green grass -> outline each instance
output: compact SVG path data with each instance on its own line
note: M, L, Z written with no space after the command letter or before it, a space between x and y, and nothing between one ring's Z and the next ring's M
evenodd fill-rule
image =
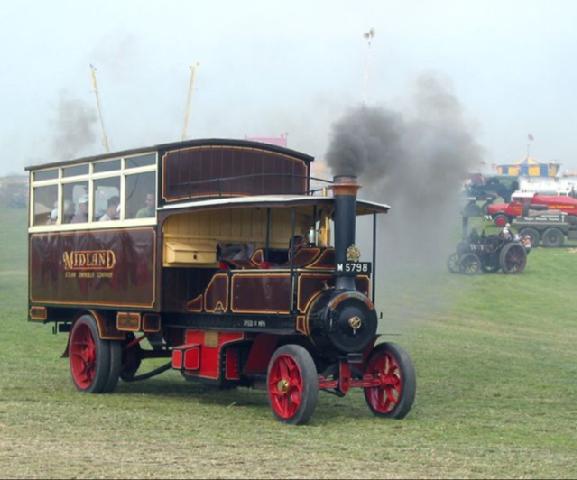
M387 306L399 316L412 316L398 342L410 351L417 368L418 391L414 409L404 421L384 421L371 416L359 391L339 400L323 393L310 426L287 427L272 419L265 392L242 389L223 393L185 382L175 371L138 384L121 384L114 395L84 395L76 392L69 379L66 360L59 358L67 338L50 334L50 327L26 322L26 243L24 212L11 210L0 213L0 474L4 477L454 477L577 477L577 301L576 288L577 256L566 249L536 250L530 256L526 273L520 276L484 275L470 277L440 273L437 282L444 298L427 310L430 295L397 299ZM420 315L411 315L406 302Z

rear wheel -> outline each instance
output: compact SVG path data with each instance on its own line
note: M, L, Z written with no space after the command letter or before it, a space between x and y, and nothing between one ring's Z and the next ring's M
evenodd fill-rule
M509 243L504 246L500 254L500 262L503 272L507 274L514 274L523 272L526 265L527 255L524 247L518 243Z
M551 227L544 231L542 238L542 243L544 247L560 247L564 242L564 234L560 229L555 227Z
M530 227L527 227L520 230L519 234L521 237L528 236L530 237L531 241L531 247L536 247L539 245L541 238L539 231L534 228Z
M391 343L384 343L375 347L368 360L365 373L376 376L381 384L377 386L364 388L365 399L369 408L375 415L388 418L401 419L407 415L411 408L414 401L416 389L416 377L413 364L407 352L398 345Z
M318 373L310 353L303 347L296 345L286 345L276 350L269 363L267 377L267 387L269 400L273 413L278 420L290 424L302 424L308 422L316 407L319 391Z
M89 393L97 393L106 392L109 386L110 368L110 346L108 342L99 338L96 320L90 315L86 314L78 318L74 324L70 334L69 356L70 360L70 369L73 382L78 390Z

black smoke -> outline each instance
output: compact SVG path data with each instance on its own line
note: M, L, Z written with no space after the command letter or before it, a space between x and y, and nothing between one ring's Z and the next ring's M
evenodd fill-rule
M89 148L94 148L96 143L97 137L96 129L97 125L97 115L95 109L86 102L77 98L71 97L65 93L61 93L59 100L54 127L54 132L52 142L52 158L59 160L71 160L83 153Z
M379 219L377 246L379 251L377 300L386 301L404 298L413 308L422 300L425 311L442 296L439 289L446 279L446 259L458 239L462 201L460 191L467 174L481 164L483 150L475 139L473 129L466 120L462 106L451 89L436 77L428 75L418 78L408 104L405 108L394 108L367 106L352 108L333 125L327 160L333 174L356 174L363 187L358 196L392 205L390 213ZM370 226L361 222L360 242L370 236Z

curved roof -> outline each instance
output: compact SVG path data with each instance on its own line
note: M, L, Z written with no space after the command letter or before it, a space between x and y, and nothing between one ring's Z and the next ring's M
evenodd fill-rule
M278 153L295 157L309 163L315 160L313 156L284 147L249 140L212 138L210 139L200 139L169 143L160 144L144 147L78 158L71 160L38 164L25 167L26 171L42 168L54 167L84 162L101 160L111 158L116 158L131 155L143 154L157 152L163 153L170 150L198 146L236 146L253 148L274 153Z

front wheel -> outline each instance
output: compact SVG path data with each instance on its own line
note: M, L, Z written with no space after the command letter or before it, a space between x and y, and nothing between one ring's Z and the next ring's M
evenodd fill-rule
M314 411L318 400L319 388L318 373L310 353L303 347L296 345L286 345L276 350L269 363L267 375L267 386L269 401L275 417L282 422L290 424L302 424L307 423Z
M453 253L448 257L447 264L448 269L450 273L459 273L459 256L457 253Z
M364 388L365 399L369 408L375 415L388 418L401 419L405 417L411 409L415 397L416 387L416 376L413 364L407 352L398 345L391 343L384 343L375 347L368 360L365 373L376 376L379 381L379 385Z

